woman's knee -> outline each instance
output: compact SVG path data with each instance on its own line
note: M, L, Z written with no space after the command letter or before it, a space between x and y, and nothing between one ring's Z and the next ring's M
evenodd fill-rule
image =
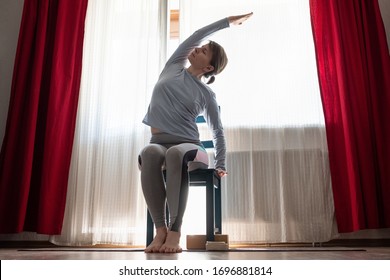
M167 161L181 161L181 160L183 156L183 152L178 146L174 146L170 148L169 148L166 153L166 157L165 155Z
M190 161L194 160L198 150L196 146L192 145L186 145L182 144L180 145L174 146L168 149L166 153L166 160L167 164L173 164L171 163L182 164L187 164L189 160Z
M143 149L140 153L138 157L138 163L140 168L146 161L148 164L152 163L161 164L165 161L165 156L166 148L160 145L156 144L150 144L144 148Z

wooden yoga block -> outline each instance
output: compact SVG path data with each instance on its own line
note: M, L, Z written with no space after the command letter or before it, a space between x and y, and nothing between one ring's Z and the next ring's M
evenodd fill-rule
M206 248L206 235L187 235L186 238L186 245L187 249L205 250ZM216 233L214 242L225 242L228 247L229 241L228 235L224 234L217 234ZM213 242L209 242L210 245Z

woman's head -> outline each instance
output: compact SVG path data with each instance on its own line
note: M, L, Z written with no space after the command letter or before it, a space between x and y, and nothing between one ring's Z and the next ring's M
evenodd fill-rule
M213 41L210 41L208 45L211 53L212 53L212 57L210 63L213 67L213 70L204 74L205 77L210 79L207 84L211 84L213 81L214 83L215 77L214 76L222 72L226 66L228 62L228 59L226 54L225 51L222 46L217 43Z
M215 42L211 41L207 44L202 46L203 47L196 48L191 53L188 58L191 64L191 68L196 69L196 74L200 74L206 78L209 78L208 84L210 84L215 80L214 76L220 73L226 67L228 60L225 52L222 46L221 46Z

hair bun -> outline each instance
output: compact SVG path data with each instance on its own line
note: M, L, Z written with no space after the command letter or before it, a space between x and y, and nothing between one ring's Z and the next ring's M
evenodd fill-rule
M215 81L215 77L213 74L208 81L207 84L211 84Z

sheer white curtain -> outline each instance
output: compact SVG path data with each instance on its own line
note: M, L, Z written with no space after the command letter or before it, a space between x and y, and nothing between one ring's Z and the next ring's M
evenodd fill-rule
M228 234L231 242L324 242L336 236L337 230L334 225L334 211L324 123L317 77L314 48L312 38L309 9L309 0L241 0L198 0L194 1L180 0L180 15L181 39L188 37L193 31L206 24L227 16L254 11L253 17L241 26L223 30L211 38L224 46L229 58L229 64L212 86L220 104L228 144L227 165L229 175L223 179L223 232Z
M64 245L88 245L101 243L139 245L145 243L146 209L140 185L137 161L138 152L149 141L149 131L141 122L147 107L152 89L160 71L160 60L166 58L160 54L160 48L164 43L165 26L158 21L164 21L163 7L159 6L163 1L147 0L89 0L85 30L83 69L75 139L72 158L63 231L61 236L50 237L53 243Z
M229 57L229 65L212 86L220 103L228 144L228 175L223 181L223 232L229 234L231 242L319 242L331 239L336 233L333 221L333 205L324 126L315 66L314 49L311 35L308 0L212 0L180 1L181 19L181 37L185 38L201 26L226 16L254 11L255 15L242 26L220 31L213 39L224 45ZM166 25L163 1L147 0L90 0L87 13L82 80L76 131L67 198L67 205L62 235L49 238L54 243L64 245L118 244L143 245L145 241L145 205L140 186L137 159L138 152L149 140L149 131L141 122L149 101L151 92L165 58ZM196 205L195 215L204 217L203 200L191 195L182 233L198 233L192 226L197 223L191 216L191 204Z

